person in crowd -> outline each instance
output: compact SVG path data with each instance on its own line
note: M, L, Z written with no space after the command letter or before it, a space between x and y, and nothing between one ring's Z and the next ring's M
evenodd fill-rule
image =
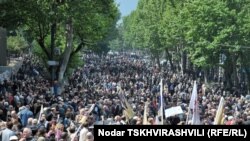
M174 125L185 125L188 117L188 109L194 81L196 77L193 72L181 73L177 71L171 70L167 63L161 68L155 64L150 63L141 56L136 57L125 53L118 55L99 56L93 53L84 54L85 65L75 69L73 73L68 78L68 82L64 84L63 90L61 89L58 81L54 81L53 86L53 91L51 91L51 81L46 77L46 73L41 64L35 56L28 56L24 58L23 63L20 68L14 76L15 80L4 80L0 82L0 116L1 138L7 141L14 135L18 137L18 140L63 140L74 139L74 141L90 141L94 140L93 133L90 127L96 124L107 124L124 125L128 124L135 125L143 125L144 103L148 103L147 116L147 124L152 125L157 125L161 119L159 115L159 107L161 106L160 85L160 80L163 79L163 101L162 105L164 110L176 106L180 106L183 111L182 114L175 115L168 117L163 116L163 124ZM197 80L197 85L199 112L202 125L213 125L219 103L222 96L225 100L224 119L223 125L249 125L250 121L250 98L246 94L246 83L241 83L239 88L235 88L229 91L222 85L205 86L203 79ZM34 76L34 70L36 70L40 73Z
M6 123L6 127L3 131L2 129L1 135L2 137L2 141L6 141L10 140L11 135L12 136L15 136L15 132L12 130L13 124L11 121L9 121Z
M9 140L10 141L18 141L18 137L14 135L15 136L11 136Z
M20 117L22 124L23 127L24 125L24 128L27 124L28 119L33 117L33 113L34 112L30 111L30 107L28 104L27 107L26 105L22 111L20 111Z
M35 141L35 137L34 139L32 135L32 130L29 128L25 127L23 130L21 137L22 138L19 140L25 141Z

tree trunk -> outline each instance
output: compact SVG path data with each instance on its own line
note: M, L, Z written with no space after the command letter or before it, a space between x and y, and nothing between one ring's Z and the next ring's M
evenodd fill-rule
M223 81L223 69L220 65L218 68L218 75L219 73L218 77L218 81L220 84L222 79Z
M231 89L233 85L232 80L233 68L232 61L232 57L228 52L227 54L227 58L225 62L224 69L225 80L226 82L225 84L227 89Z
M250 69L249 59L249 55L248 57L249 51L245 52L241 52L240 51L239 56L241 60L241 68L240 66L241 70L240 72L241 74L241 82L245 82L247 83L246 87L247 85L247 92L249 95L250 85L250 72L249 67ZM244 73L243 71L244 69Z
M57 22L56 18L57 19L56 15L57 11L57 6L55 2L53 2L52 5L52 10L54 13L54 15L53 15L55 19L54 20L52 23L51 28L51 42L50 46L51 52L50 51L51 61L55 61L55 48L56 34ZM55 79L57 79L56 76L58 76L54 73L56 73L55 70L56 69L55 66L51 66L50 68L51 78L51 85L53 85Z
M250 85L250 71L247 66L247 65L243 60L243 65L244 67L243 68L245 72L245 75L243 76L247 76L246 77L244 81L246 80L247 82L247 87L248 93L249 95Z
M172 56L169 52L167 48L165 51L166 51L166 59L170 62L170 66L171 70L175 70L172 60Z
M204 79L206 85L208 82L208 70L205 69L204 72Z
M1 49L0 54L0 66L7 66L7 33L6 29L0 27L0 51Z
M156 59L160 72L161 70L161 66L159 53L160 52L156 52Z
M248 69L245 69L247 78L247 87L248 93L249 95L250 85L250 73Z
M181 69L183 75L186 71L187 57L186 51L182 51L181 56L181 62L182 60L181 65L182 71Z
M51 55L50 53L51 59L53 62L55 58L54 59L54 55L55 51L54 53L55 47L56 33L56 23L53 23L51 27L51 53L50 51ZM50 70L51 74L51 84L53 84L53 82L56 78L54 77L56 77L55 70L55 66L51 66Z
M237 61L238 57L236 56L235 55L232 61L232 66L233 64L232 68L233 66L233 79L234 85L236 88L239 84L238 76L237 69Z
M73 27L72 22L70 19L66 25L66 47L64 51L62 60L60 66L58 80L61 85L63 80L63 79L65 71L66 71L67 65L69 61L70 55L72 51L73 41Z

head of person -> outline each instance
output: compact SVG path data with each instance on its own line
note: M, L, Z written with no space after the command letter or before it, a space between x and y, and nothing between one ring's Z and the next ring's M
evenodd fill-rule
M8 129L12 129L13 125L14 124L10 121L9 120L6 124L6 126Z
M38 121L37 119L33 119L32 121L32 125L37 125Z
M11 113L11 117L16 118L18 117L15 110L12 110Z
M41 121L46 121L46 116L47 115L43 114L41 116Z
M31 137L32 133L31 129L26 127L26 128L23 129L23 138L27 138Z
M28 125L32 125L33 118L28 118L28 123L27 121Z
M88 132L86 136L87 137L87 141L94 141L94 137L92 133L90 132Z

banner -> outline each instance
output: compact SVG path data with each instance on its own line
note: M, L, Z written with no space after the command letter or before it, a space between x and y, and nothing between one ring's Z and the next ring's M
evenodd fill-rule
M225 98L221 97L220 101L216 114L214 121L214 125L218 125L223 124L223 119L224 105L225 101L224 103L224 99Z
M181 106L176 106L178 107L172 107L165 110L165 115L166 119L168 117L174 116L179 114L183 114L183 110L182 110Z
M191 123L189 124L194 125L198 125L200 124L199 105L198 100L197 85L196 81L194 81L194 84L191 97L189 105L189 110L187 118L187 122L186 123L188 123L190 119L189 120L189 116L191 116Z

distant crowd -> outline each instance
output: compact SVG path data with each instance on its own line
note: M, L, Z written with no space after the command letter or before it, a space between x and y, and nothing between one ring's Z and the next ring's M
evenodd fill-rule
M35 57L31 56L25 57L22 66L17 73L13 76L11 80L5 80L0 83L0 141L94 141L93 128L95 124L108 124L123 125L127 124L136 125L142 125L144 119L145 103L147 103L146 124L153 125L157 124L159 112L160 102L160 88L159 84L161 79L163 80L163 109L180 106L183 113L168 117L164 117L163 124L170 125L183 125L191 123L187 119L188 113L188 109L194 81L192 74L182 74L174 72L166 65L160 69L157 65L150 63L141 56L132 56L128 54L112 54L105 56L100 56L90 53L84 55L84 66L77 68L74 72L68 79L68 83L64 84L64 89L60 93L59 84L56 80L53 84L53 91L51 91L51 82L44 77L45 68L41 64ZM224 97L225 101L223 120L222 124L229 125L250 125L250 96L237 90L229 92L219 85L204 89L204 82L197 80L198 94L199 112L202 125L213 125L216 113L221 97ZM126 100L132 111L128 113L128 106L124 106L124 99ZM121 93L125 97L121 99Z

